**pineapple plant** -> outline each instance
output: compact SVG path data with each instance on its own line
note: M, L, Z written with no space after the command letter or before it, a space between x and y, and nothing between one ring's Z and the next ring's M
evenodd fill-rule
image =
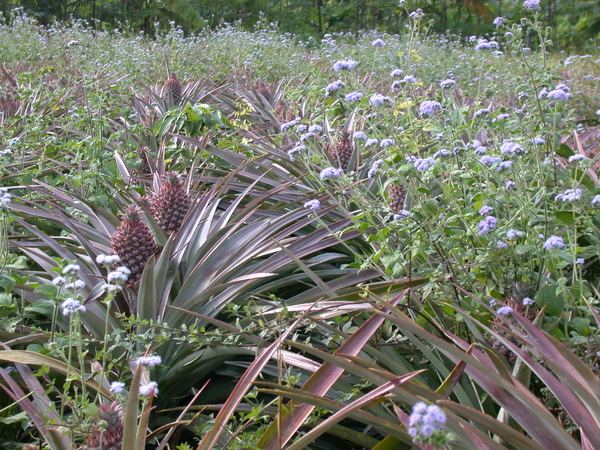
M168 78L164 83L162 89L162 96L164 100L168 100L170 96L175 104L181 98L182 94L182 86L175 73L171 73Z
M407 194L403 186L399 183L389 183L386 188L388 196L388 203L392 211L396 213L401 211L404 209L404 205Z
M110 404L103 404L98 407L98 425L94 425L92 433L87 437L87 448L90 450L121 450L124 431L124 426L121 405L116 401Z
M330 144L327 149L329 154L333 161L338 163L339 167L344 170L347 170L353 151L353 146L351 142L349 133L346 131L342 131L341 137L335 146Z
M122 215L121 222L115 233L110 239L111 244L115 253L120 257L121 264L130 269L131 273L128 283L131 285L140 279L146 263L151 256L155 253L157 246L150 228L146 224L143 219L143 212L139 207L133 206L129 206Z
M150 199L150 211L157 224L167 233L172 233L178 231L185 216L190 208L191 200L190 196L184 187L177 172L167 172L163 177L162 183L159 189Z

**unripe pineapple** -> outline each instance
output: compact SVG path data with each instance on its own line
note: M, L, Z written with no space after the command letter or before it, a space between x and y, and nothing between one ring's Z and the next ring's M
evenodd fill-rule
M340 168L344 170L347 170L353 151L353 146L350 140L349 132L343 131L340 139L335 146L332 145L328 146L328 152L334 162L337 162Z
M170 96L175 103L181 98L182 94L182 86L175 73L171 73L168 78L164 83L162 89L162 97L166 101Z
M270 89L269 88L263 81L259 79L254 83L254 87L264 98L269 99L271 95Z
M157 193L150 198L150 211L157 224L167 233L172 233L178 231L184 218L190 207L191 201L189 193L187 193L179 178L178 174L174 172L168 172L164 175L162 183Z
M127 283L132 284L140 279L142 273L146 263L150 257L154 254L157 246L151 231L143 220L143 214L140 208L135 206L129 206L122 215L121 223L114 234L110 239L114 251L120 258L121 263L132 271Z
M139 170L142 175L150 175L152 172L152 167L150 161L149 150L150 150L148 146L142 146L137 149L137 154L141 161Z
M102 423L102 427L96 425L94 430L87 440L87 449L112 450L122 450L122 442L124 429L121 405L117 401L110 404L103 404L99 406L98 413L98 422Z
M388 202L390 209L394 212L399 212L403 210L406 197L407 194L406 191L402 185L398 183L389 183L386 188L388 196Z

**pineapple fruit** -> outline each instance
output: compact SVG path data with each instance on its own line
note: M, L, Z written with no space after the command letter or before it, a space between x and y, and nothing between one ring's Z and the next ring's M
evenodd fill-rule
M130 269L131 273L128 283L131 285L140 279L146 263L151 256L155 253L157 246L151 231L144 221L142 212L140 208L135 206L129 206L122 215L121 223L114 234L110 239L114 251L120 258L121 264Z
M182 86L175 73L171 73L168 78L164 83L162 89L162 96L164 100L168 100L170 96L174 102L176 104L182 95Z
M338 163L340 168L344 170L347 170L353 151L353 146L348 132L343 131L341 137L335 146L331 145L328 146L328 152L333 161Z
M87 449L92 450L122 450L122 442L124 431L124 426L121 405L117 402L100 405L98 411L98 422L102 423L102 427L95 425L93 430L87 439Z
M162 183L159 189L150 199L150 211L157 224L167 233L172 233L178 231L190 207L191 201L190 195L185 189L177 173L173 172L167 172L163 177Z
M406 191L402 185L398 183L389 183L386 188L388 196L388 203L392 211L397 213L403 210L405 201L407 195Z

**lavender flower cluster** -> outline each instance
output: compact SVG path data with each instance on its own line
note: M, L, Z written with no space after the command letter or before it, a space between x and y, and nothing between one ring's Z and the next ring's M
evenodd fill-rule
M442 410L436 405L428 405L423 402L418 402L413 407L412 412L409 417L409 427L408 431L413 440L418 443L429 443L435 439L435 435L441 433L446 422L446 417Z

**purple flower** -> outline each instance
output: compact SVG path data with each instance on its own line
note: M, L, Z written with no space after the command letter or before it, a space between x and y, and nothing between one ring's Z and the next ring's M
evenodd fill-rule
M508 248L508 244L502 241L498 241L496 245L496 248L500 250Z
M367 140L367 138L366 134L362 131L357 131L353 134L353 138L356 139Z
M536 145L545 145L546 143L546 141L542 138L538 137L534 137L531 141Z
M488 150L482 144L479 140L475 139L469 144L467 144L474 148L476 153L480 153L481 154L486 152ZM483 148L483 150L478 150L479 148Z
M377 47L383 47L386 45L384 41L382 39L378 38L371 42L372 46Z
M79 289L85 287L85 282L82 280L78 279L71 283L65 285L65 288L68 289Z
M110 392L114 394L118 394L123 392L125 385L125 383L117 381L113 382L112 382L110 386Z
M320 172L319 177L322 181L323 180L330 178L336 178L342 175L344 171L340 168L329 167L324 169Z
M451 87L455 85L455 80L450 79L446 79L448 80L445 80L440 83L440 87L443 89Z
M61 305L62 313L65 317L75 313L80 312L86 312L86 307L79 301L72 298L67 298Z
M504 120L510 118L510 114L506 113L504 113L499 115L493 120L495 121L499 121Z
M446 149L440 149L440 150L436 152L433 156L435 158L452 155L452 152Z
M96 256L96 261L98 264L109 265L116 263L120 261L120 257L117 255L110 255L100 254Z
M157 355L152 355L148 356L142 356L137 358L136 360L139 364L151 367L156 367L154 366L159 365L163 362L162 361L161 357Z
M513 312L513 308L509 306L503 306L499 308L498 307L497 313L501 314L502 315L507 315Z
M488 301L490 307L494 307L497 303L497 300L493 298L489 300L489 303Z
M143 385L140 386L139 391L140 395L149 396L151 395L155 396L159 393L158 386L156 382L152 381L147 384Z
M420 8L417 9L417 10L410 13L409 16L412 19L419 19L423 17L425 15L422 9Z
M497 224L498 220L496 217L492 216L487 216L486 218L481 221L478 225L479 230L479 235L484 235L488 233L492 230L497 228Z
M524 233L521 231L510 229L507 233L507 239L513 239L524 236Z
M516 182L515 182L512 180L508 180L505 185L505 187L507 190L511 190L512 188L512 187L516 186Z
M496 169L496 172L500 172L504 170L505 169L510 169L508 168L512 167L512 161L504 161L500 163Z
M315 137L315 133L308 132L300 136L300 141L303 142L311 138L313 138Z
M389 97L385 96L379 93L375 93L377 94L373 94L370 98L370 104L374 106L380 106L384 104L386 102L392 103L394 101Z
M540 0L525 0L523 4L524 7L533 11L538 11L540 8Z
M379 140L375 138L368 138L365 143L365 147L368 147L373 146L379 143Z
M314 212L315 212L321 209L321 204L319 200L315 199L314 199L304 203L304 208L308 208Z
M408 75L404 77L402 81L406 83L416 83L416 81L417 81L415 77L411 75Z
M575 154L569 157L568 160L570 163L573 162L581 160L587 158L583 155L578 153L579 154Z
M379 159L375 161L372 166L369 170L367 176L368 178L372 178L374 174L378 171L380 167L384 162L382 159Z
M423 416L422 420L424 424L430 426L436 430L440 430L446 422L446 417L440 408L436 405L429 405L426 412Z
M294 154L301 151L306 149L307 148L299 143L297 144L296 144L294 148L290 149L287 153L290 158L291 161L295 161L295 159L293 157Z
M419 158L414 161L414 166L417 170L421 171L425 171L427 170L434 165L436 161L431 157L429 157L423 159Z
M12 196L5 187L0 187L0 209L1 211L4 207L8 207L8 206L12 201Z
M591 203L593 205L597 203L600 203L600 195L595 195L592 200Z
M355 68L358 63L356 61L352 60L341 60L334 63L333 68L336 72L343 70L351 70Z
M52 284L56 286L60 286L66 283L67 281L66 277L58 276L52 280ZM596 197L599 197L600 199L600 195Z
M131 275L131 270L125 266L121 266L116 269L108 274L107 276L107 280L110 284L116 281L122 281L124 282L128 280L129 275Z
M441 111L442 107L440 103L435 101L431 101L427 100L429 101L425 101L420 105L419 109L419 113L421 117L428 115L432 115L437 111Z
M308 131L311 133L318 133L322 132L323 129L321 125L315 124L308 126Z
M528 306L534 303L534 300L529 297L525 297L522 301L522 303L524 306Z
M291 128L299 123L300 119L298 118L295 119L289 122L285 123L281 125L281 131L284 132Z
M493 22L494 25L498 28L505 24L508 21L503 17L496 17Z
M380 143L380 147L382 148L386 148L390 146L394 145L395 141L392 139L382 139Z
M560 101L565 101L572 97L572 94L568 93L561 89L556 89L551 91L547 94L548 98Z
M76 264L68 264L63 268L62 273L64 275L76 274L80 269L80 266Z
M343 88L347 85L340 80L338 80L328 85L325 90L326 94L326 96L328 96L333 92Z
M496 163L502 162L502 159L499 157L487 155L485 155L480 159L480 163L484 165L490 166Z
M553 235L547 239L543 245L543 249L550 250L556 248L560 249L564 249L566 248L566 244L564 242L563 238Z
M492 112L488 109L478 109L474 114L475 117L484 116L490 115L491 113Z
M413 407L412 411L409 417L409 433L416 442L421 442L442 429L446 422L446 417L442 410L436 405L428 405L423 402L417 402Z
M407 210L403 210L405 209L401 210L397 213L393 215L393 220L402 220L410 216L410 212Z
M577 258L575 261L575 264L583 265L585 263L585 259L581 258Z
M403 71L400 69L396 68L391 72L390 76L394 77L398 77L403 75Z
M521 154L525 153L525 149L519 144L510 140L505 140L501 146L499 151L503 154L508 154L511 156L513 156L517 154Z
M365 95L359 92L351 92L345 96L345 101L351 102L360 100Z
M475 46L475 50L488 50L492 48L491 44L487 41L488 40L483 39L478 42L479 43Z
M563 202L580 200L582 196L582 190L580 189L568 189L563 193L559 194L555 196L555 200L562 200Z
M487 205L483 205L478 212L480 216L484 217L493 211L493 207Z

